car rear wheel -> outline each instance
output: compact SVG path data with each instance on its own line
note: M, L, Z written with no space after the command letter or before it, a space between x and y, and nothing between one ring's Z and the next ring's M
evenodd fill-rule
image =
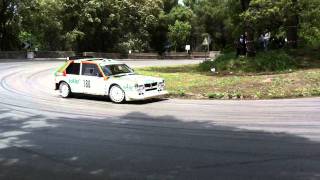
M67 83L63 82L61 84L60 82L59 88L59 92L61 97L66 98L70 97L71 92L70 87Z
M111 87L109 94L109 96L112 102L117 103L121 103L125 101L125 92L117 85L115 85Z

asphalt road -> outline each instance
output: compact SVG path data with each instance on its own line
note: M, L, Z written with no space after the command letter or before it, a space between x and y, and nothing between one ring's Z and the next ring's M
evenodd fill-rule
M209 101L162 99L118 105L112 103L103 97L80 96L70 99L61 99L53 89L53 73L59 62L29 62L25 63L0 63L0 180L85 180L89 179L106 180L111 179L190 180L209 180L232 179L247 180L255 179L262 180L291 180L302 179L315 180L320 179L320 98L258 101ZM133 67L158 64L158 62L129 62ZM170 61L165 63L176 64Z

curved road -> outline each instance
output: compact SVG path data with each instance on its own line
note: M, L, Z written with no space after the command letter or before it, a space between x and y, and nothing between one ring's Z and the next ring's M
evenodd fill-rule
M179 179L183 180L224 179L257 179L261 180L280 179L294 180L299 179L320 179L320 98L256 101L208 101L165 99L125 104L113 104L103 97L80 96L70 99L61 99L53 89L53 79L54 67L58 66L60 62L22 62L18 63L0 63L0 180L26 180L115 179L148 179L152 180ZM153 65L157 62L141 62L129 61L132 66ZM190 63L190 61L181 61L178 63ZM163 61L162 64L175 63Z

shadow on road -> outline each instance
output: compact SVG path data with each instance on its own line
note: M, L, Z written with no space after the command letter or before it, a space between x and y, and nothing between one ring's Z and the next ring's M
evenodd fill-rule
M207 180L218 179L255 179L264 180L279 179L283 180L308 179L319 179L320 169L320 145L307 139L284 133L270 133L255 131L248 131L232 127L218 126L211 122L200 122L196 121L186 122L171 116L152 117L142 113L131 113L121 117L116 117L109 119L98 119L68 118L66 114L57 119L39 115L19 116L12 116L10 110L2 110L0 121L0 179L21 180L42 180L99 179L103 180L108 179L175 179L187 180L192 179Z

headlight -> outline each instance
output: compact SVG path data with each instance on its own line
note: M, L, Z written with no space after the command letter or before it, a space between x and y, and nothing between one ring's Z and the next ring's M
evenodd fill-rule
M145 88L144 85L140 85L136 84L135 87L138 92L141 93L143 92Z
M159 90L164 90L165 86L165 84L164 79L163 81L158 83Z

